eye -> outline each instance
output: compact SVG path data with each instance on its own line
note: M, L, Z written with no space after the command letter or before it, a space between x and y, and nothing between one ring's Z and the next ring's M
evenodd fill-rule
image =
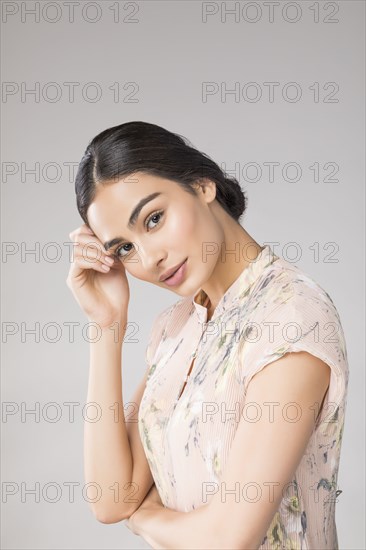
M115 252L116 257L119 258L125 258L131 250L131 249L127 250L124 248L129 246L133 246L132 243L125 243L117 248ZM154 219L158 218L158 220L155 224L152 229L158 225L163 214L163 211L157 211L150 215L147 219L145 223L145 227L148 227L149 222ZM121 251L127 252L127 254L120 254Z

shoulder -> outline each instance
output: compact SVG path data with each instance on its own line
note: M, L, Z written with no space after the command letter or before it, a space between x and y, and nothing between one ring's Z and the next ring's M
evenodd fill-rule
M162 310L157 314L153 320L150 332L150 339L160 333L164 330L171 315L177 304L175 303L168 306Z
M167 339L172 333L173 328L175 333L176 326L184 326L192 313L192 299L188 297L189 298L182 298L160 311L153 320L149 335L145 356L148 363L152 363L159 345Z
M313 315L330 320L335 320L340 323L338 312L332 299L325 289L313 278L303 270L281 258L280 258L265 269L256 282L249 297L248 303L243 303L243 313L252 311L258 320L263 320L274 312L286 314L292 317L297 314L301 317Z
M194 312L194 308L192 298L191 296L181 298L160 312L157 317L153 324L159 325L165 322L165 327L168 332L170 328L179 326L181 328L187 323Z
M145 359L148 364L152 363L157 349L161 340L164 338L164 334L167 323L172 311L174 307L174 304L165 308L157 314L153 320L151 327L149 332L148 341L145 352Z
M339 404L345 396L349 375L345 337L338 312L332 299L323 287L304 271L281 259L270 267L257 282L251 296L250 314L245 319L248 326L240 342L240 355L242 372L247 387L251 379L265 367L289 354L285 362L278 362L273 373L287 364L295 376L298 369L308 369L309 374L313 368L315 376L322 374L325 381L326 373L325 363L330 369L330 386L329 399L333 402ZM246 315L244 306L241 315ZM308 362L311 355L313 362Z

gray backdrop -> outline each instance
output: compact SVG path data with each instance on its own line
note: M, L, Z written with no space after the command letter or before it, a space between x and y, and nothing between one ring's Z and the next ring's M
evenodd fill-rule
M142 539L133 535L123 524L103 525L94 519L83 496L83 426L82 409L87 393L89 349L85 336L86 319L66 285L70 252L69 232L82 224L74 199L74 172L89 139L106 128L135 119L155 123L181 134L239 179L250 200L243 225L260 244L269 243L286 259L294 262L326 288L337 306L346 335L350 368L349 396L338 483L337 521L340 549L364 549L364 401L364 129L364 24L365 6L363 1L313 2L246 2L154 1L124 2L76 2L72 5L61 2L2 2L2 232L3 250L2 273L2 401L2 547L12 549L73 549L150 548ZM152 320L164 308L180 298L175 294L130 278L131 292L129 318L139 329L123 347L124 402L129 400L145 369L144 352Z

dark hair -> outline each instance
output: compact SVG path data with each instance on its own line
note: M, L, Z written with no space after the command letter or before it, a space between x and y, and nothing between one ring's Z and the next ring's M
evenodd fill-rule
M84 222L88 225L87 211L95 197L98 184L107 184L137 172L147 173L175 181L187 192L196 195L196 191L191 185L206 177L216 183L216 199L229 215L238 222L246 208L247 198L238 181L234 178L229 176L211 159L205 154L193 147L187 139L177 133L173 133L157 125L141 121L133 121L106 129L93 138L87 147L78 167L75 182L75 188L78 210Z

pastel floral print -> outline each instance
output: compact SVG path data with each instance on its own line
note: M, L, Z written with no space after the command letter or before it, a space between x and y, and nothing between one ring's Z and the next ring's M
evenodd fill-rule
M146 361L149 368L148 379L139 410L139 432L157 489L165 506L180 511L189 511L205 504L209 485L218 482L224 471L239 419L245 405L246 391L253 376L264 367L289 352L306 351L327 363L331 370L330 384L322 405L316 403L314 409L316 424L300 463L261 544L260 549L302 550L339 549L335 517L335 504L342 492L337 483L346 406L349 374L345 339L340 319L334 303L325 290L304 272L275 254L270 246L265 245L256 260L245 269L224 294L208 323L204 292L200 288L193 296L181 299L161 312L155 319L146 350ZM185 378L193 361L192 369L186 384Z

